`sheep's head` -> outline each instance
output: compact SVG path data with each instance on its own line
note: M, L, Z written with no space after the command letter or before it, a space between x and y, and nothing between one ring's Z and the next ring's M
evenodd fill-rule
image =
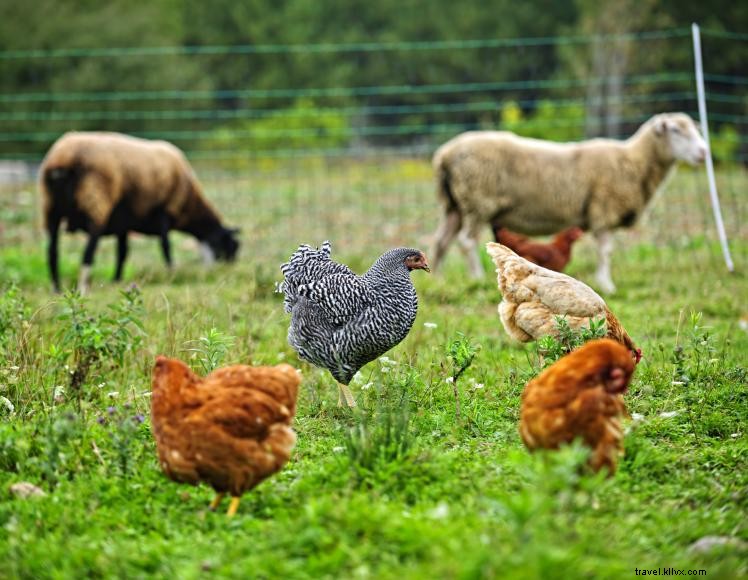
M231 262L235 260L239 247L239 242L237 238L239 228L226 228L222 227L215 231L204 240L213 254L213 257L217 260Z
M681 113L666 113L655 116L653 120L655 135L666 144L673 159L683 161L693 166L701 164L705 159L707 151L707 146L695 123L688 115Z

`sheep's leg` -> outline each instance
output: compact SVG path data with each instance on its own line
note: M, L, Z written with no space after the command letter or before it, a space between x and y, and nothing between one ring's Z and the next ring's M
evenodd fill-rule
M434 236L434 240L432 250L429 257L431 270L435 272L438 268L455 237L459 231L461 226L461 218L459 212L455 210L450 210L442 218L441 222Z
M78 285L78 290L82 296L88 292L90 285L90 272L98 242L102 232L97 228L90 233L88 241L84 251L82 263L79 274Z
M127 232L117 234L117 256L116 269L114 277L114 281L120 281L122 277L123 266L128 253L128 236Z
M172 268L172 264L171 249L168 235L170 227L169 218L165 213L162 217L160 227L160 235L161 247L165 262L170 269Z
M61 221L61 217L55 213L50 213L47 217L47 223L49 239L48 246L48 266L50 275L53 283L54 291L60 293L60 288L58 258L58 247L59 229Z
M598 264L596 274L596 280L601 292L609 294L615 292L616 288L612 280L611 273L611 268L610 261L613 248L613 239L612 232L608 231L600 231L595 233L598 248Z
M484 270L480 258L477 239L478 237L477 224L474 220L470 220L470 223L465 223L459 233L458 238L458 242L468 262L471 275L474 279L482 279L484 276Z

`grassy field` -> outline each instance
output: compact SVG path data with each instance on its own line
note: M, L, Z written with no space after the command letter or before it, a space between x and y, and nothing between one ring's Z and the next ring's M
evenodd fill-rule
M539 367L534 347L511 342L501 327L495 308L500 298L492 276L481 282L466 281L464 265L455 251L442 276L413 273L420 298L419 316L409 337L383 360L368 364L351 387L361 406L357 413L336 407L337 391L329 374L300 362L285 341L288 319L273 283L280 278L276 263L300 243L332 238L337 254L360 272L391 244L424 245L435 221L429 185L402 191L386 169L377 176L378 189L367 190L370 167L351 170L333 190L340 193L348 183L365 200L349 216L345 196L331 193L333 211L304 215L279 202L227 213L244 228L245 246L238 264L201 270L189 240L175 236L178 268L164 272L154 239L135 239L123 286L107 283L113 264L111 241L102 244L94 274L97 285L84 303L49 294L42 245L34 231L34 199L14 203L0 252L0 271L18 284L0 295L0 578L126 577L349 578L635 577L635 569L705 570L708 579L748 576L748 364L748 331L739 323L748 313L748 283L744 273L724 274L712 244L694 234L661 241L662 228L644 226L623 238L625 247L614 260L618 293L608 301L645 353L626 401L636 419L626 422L626 454L614 479L578 475L585 451L574 447L546 457L525 452L517 431L520 393ZM300 440L284 471L246 495L235 518L206 511L212 490L173 484L160 473L150 432L149 411L150 371L156 353L189 358L196 369L208 364L288 362L301 368L304 376L295 426ZM457 419L447 348L461 332L480 350L459 383L461 418ZM591 282L594 263L588 241L573 259L569 273ZM65 237L62 272L73 281L82 240ZM302 209L313 206L298 178L277 186ZM39 486L47 495L24 500L10 496L8 487L22 480ZM730 544L704 551L689 548L704 536L731 537ZM95 354L86 378L77 384L73 375L89 352ZM238 208L240 184L233 180L221 193ZM426 174L421 163L399 168L420 179ZM748 247L739 234L733 252L744 259ZM727 224L741 225L739 198ZM270 185L246 180L247 191L270 190ZM673 190L674 200L693 177L686 174ZM701 216L677 214L699 231ZM371 238L352 230L350 224L370 214L360 227ZM123 296L133 280L140 289ZM382 189L398 193L377 198ZM654 216L667 213L657 204Z

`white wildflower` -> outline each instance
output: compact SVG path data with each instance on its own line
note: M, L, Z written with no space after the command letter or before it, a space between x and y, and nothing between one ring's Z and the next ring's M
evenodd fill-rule
M369 382L361 386L361 390L366 390L370 389L373 385L375 383L371 382Z
M14 406L11 401L7 398L3 396L0 396L0 403L6 408L7 408L8 412L12 414L14 411Z
M678 415L678 411L669 411L667 412L663 412L659 414L660 417L665 418L670 418L674 417Z
M631 417L634 422L638 422L644 420L645 416L643 414L637 413L632 413Z
M386 356L382 356L378 359L383 366L393 366L397 364L397 362L393 360Z
M450 377L452 376L445 378L445 382L449 383L453 383L454 381L454 377Z
M119 396L119 392L115 391L110 391L112 392L108 392L106 396L110 398L116 398Z
M672 381L671 384L675 386L681 386L685 384L685 382L679 381Z
M335 453L341 453L345 451L345 447L341 446L335 446L337 447L333 447L332 450Z
M436 323L430 322L424 322L423 326L427 328L432 329L437 328L438 325Z
M449 505L441 501L437 506L429 511L427 515L433 519L439 519L439 520L447 518L449 515Z
M106 382L101 382L103 383L98 384L98 388L100 388L100 389L104 387L105 385L106 387Z
M64 402L65 388L63 385L56 385L53 391L53 400L58 403Z

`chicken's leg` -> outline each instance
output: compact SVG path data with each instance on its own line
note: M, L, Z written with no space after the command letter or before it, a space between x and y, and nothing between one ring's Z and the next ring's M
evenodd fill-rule
M349 388L341 383L338 383L339 389L339 394L338 407L343 407L343 399L344 399L349 408L353 408L357 406L357 404Z
M223 498L225 494L223 493L217 493L215 497L211 502L209 506L209 510L211 511L215 511L219 505Z
M232 496L229 507L227 512L227 516L230 517L234 516L236 513L239 505L240 499L240 497Z

